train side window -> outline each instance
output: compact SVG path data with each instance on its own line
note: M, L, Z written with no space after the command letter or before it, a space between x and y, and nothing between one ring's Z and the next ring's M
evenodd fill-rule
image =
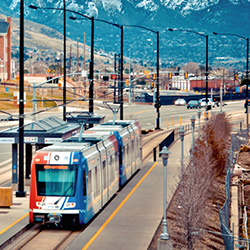
M107 185L106 184L107 178L106 167L106 163L107 162L103 161L103 189L106 189Z
M129 143L127 146L127 161L128 167L131 163L130 160L129 147Z
M95 168L95 179L94 186L95 184L94 191L94 196L95 198L98 194L98 180L97 169L97 165Z
M112 182L114 179L114 170L112 158L112 154L110 157L109 163L110 173L110 181Z
M119 167L118 153L117 151L115 154L115 170L118 171ZM119 173L118 174L119 176Z
M83 196L86 196L86 180L85 171L83 171Z
M132 148L131 152L133 159L136 154L134 144L134 142L136 141L132 140Z
M91 172L90 170L87 174L87 182L88 194L89 196L92 192L92 183L91 176Z
M126 148L124 145L123 150L123 166L126 167Z

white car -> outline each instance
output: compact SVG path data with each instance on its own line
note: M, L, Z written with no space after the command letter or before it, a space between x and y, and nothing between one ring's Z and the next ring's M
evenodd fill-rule
M186 101L184 99L180 99L180 98L176 100L175 103L176 106L186 106Z
M206 98L203 98L199 100L200 104L200 107L205 107L206 105ZM211 98L208 98L208 106L213 107L214 109L215 105L215 102L212 101Z

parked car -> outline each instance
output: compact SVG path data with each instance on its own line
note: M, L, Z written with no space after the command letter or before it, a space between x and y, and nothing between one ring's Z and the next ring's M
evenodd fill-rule
M215 103L210 99L212 98L208 98L208 108L212 109L210 108L213 107L214 108L215 107ZM206 103L206 98L203 98L199 100L201 107L201 108L204 107L205 109Z
M187 105L187 109L191 109L196 108L196 109L201 108L200 102L197 100L193 100L189 101Z
M145 100L145 93L141 93L137 95L135 95L135 99L138 100Z
M185 99L180 99L180 98L176 100L175 103L176 106L186 106L186 102Z

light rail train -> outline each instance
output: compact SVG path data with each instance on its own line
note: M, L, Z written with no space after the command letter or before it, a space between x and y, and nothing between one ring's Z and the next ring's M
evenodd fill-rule
M141 166L142 160L141 128L138 121L122 120L114 123L112 121L99 125L63 141L44 148L36 152L32 162L31 169L30 207L29 218L30 223L53 223L57 225L82 225L88 223L91 218L98 212L131 177Z

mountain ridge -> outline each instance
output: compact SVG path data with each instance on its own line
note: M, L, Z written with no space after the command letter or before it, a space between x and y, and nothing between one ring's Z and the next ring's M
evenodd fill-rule
M205 39L197 35L193 35L181 32L172 32L166 31L167 27L192 30L196 32L202 32L209 35L209 64L216 66L224 65L238 67L243 69L246 51L244 40L231 37L224 38L220 36L213 36L211 32L231 33L246 37L249 36L250 2L246 0L237 1L235 0L195 0L197 1L189 0L134 0L96 0L90 1L70 0L66 0L67 8L85 14L92 15L96 18L124 25L140 25L160 32L160 55L161 61L171 66L182 64L191 61L197 61L204 65L205 49ZM153 52L156 48L156 40L155 35L150 32L133 28L124 27L124 53L128 56L128 50L133 51L133 57L147 61L151 61L155 65L155 56ZM51 11L33 10L28 8L29 4L39 5L44 7L63 8L63 0L52 0L48 1L38 0L25 0L25 18L35 22L44 24L62 33L63 21L62 11ZM95 24L95 48L104 50L110 52L119 53L119 29L96 21ZM68 19L71 14L67 13L67 37L76 40L77 37L82 37L82 33L86 32L87 37L90 37L90 21L74 22ZM4 14L18 18L19 6L19 0L7 0L0 3L0 11ZM153 45L147 43L148 38L152 40ZM90 39L85 42L90 45ZM218 57L224 59L218 61Z

